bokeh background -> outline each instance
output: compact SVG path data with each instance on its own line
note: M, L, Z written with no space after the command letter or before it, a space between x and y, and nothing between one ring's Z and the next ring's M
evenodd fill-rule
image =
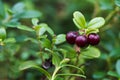
M69 31L76 31L77 29L72 20L74 11L81 11L84 15L87 21L88 21L93 18L99 16L104 17L105 19L109 16L111 17L110 18L105 25L100 30L101 41L99 45L97 47L101 50L101 54L100 58L96 59L94 59L86 60L87 65L85 66L84 70L87 77L87 80L116 80L120 79L120 70L116 69L116 65L118 61L120 63L119 58L120 60L120 14L119 9L116 13L115 11L117 6L115 4L114 0L2 0L4 4L6 10L8 9L12 9L15 5L22 2L25 6L25 10L34 10L38 11L41 15L37 18L40 20L40 24L42 22L46 23L54 30L56 34L64 33L65 34ZM14 37L16 40L16 42L10 43L6 46L4 47L4 51L2 46L0 46L0 80L44 80L43 75L40 73L34 70L27 70L23 72L19 72L18 67L21 62L28 60L33 60L37 62L37 63L41 65L42 63L40 57L39 58L37 54L38 46L40 45L37 45L28 41L25 42L25 38L28 37L35 37L34 33L30 33L25 31L21 31L17 29L13 28L7 28L7 33L8 33L7 37ZM32 27L31 20L32 19L26 18L19 18L19 20L18 21L25 25ZM44 55L45 58L48 58L48 55ZM81 79L75 79L78 80L83 80ZM19 6L19 8L23 6Z

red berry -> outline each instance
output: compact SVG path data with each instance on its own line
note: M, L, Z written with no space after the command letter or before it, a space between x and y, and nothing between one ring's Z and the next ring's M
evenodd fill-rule
M74 44L77 36L78 36L78 32L72 31L71 31L67 33L66 37L66 41L70 44Z
M88 46L88 44L87 37L83 35L81 35L77 37L75 41L76 45L80 47L84 47Z
M89 44L93 45L97 45L100 41L100 39L99 35L95 33L92 33L88 35L88 40Z

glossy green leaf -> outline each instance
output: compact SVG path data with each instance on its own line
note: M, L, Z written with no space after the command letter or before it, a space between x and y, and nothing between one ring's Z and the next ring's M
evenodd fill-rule
M114 0L116 5L120 7L120 0Z
M6 32L5 28L1 27L0 28L0 39L3 40L6 38Z
M4 40L4 43L15 43L16 42L15 38L8 38Z
M37 28L35 29L38 36L41 36L46 32L46 28L42 26L39 25L35 27Z
M101 79L105 77L106 75L106 73L105 72L97 71L95 73L94 71L93 78L96 79Z
M39 24L39 25L45 28L48 33L52 36L54 36L54 32L47 24L43 23Z
M5 17L5 11L4 6L2 0L0 0L0 19Z
M89 30L90 29L97 29L101 27L105 24L105 22L104 18L100 17L95 17L97 18L94 18L89 22L87 26Z
M51 78L51 76L47 71L42 68L38 66L37 65L35 62L31 61L28 61L23 63L19 66L19 70L25 70L30 68L34 68L41 72L42 73L49 79Z
M19 25L21 24L18 22L8 22L4 25L7 27L10 27L15 28Z
M117 59L116 66L116 70L120 77L120 58L118 61Z
M120 74L119 76L116 72L112 71L108 71L107 74L110 76L117 77L115 78L120 78Z
M60 65L62 65L70 61L70 59L68 58L64 58L60 63Z
M52 53L52 62L57 68L60 64L60 58L58 54L56 53Z
M100 56L100 52L97 48L93 47L90 47L88 48L84 51L81 52L81 56L84 56L82 57L90 59L94 58L98 58Z
M76 10L73 14L73 18L74 16L73 20L76 25L79 29L87 27L86 26L86 21L83 14L81 12L77 11Z
M98 33L99 31L99 29L86 29L86 33L87 35L91 33Z
M33 18L32 20L32 24L35 26L37 26L39 21L37 18Z
M60 44L66 41L65 37L67 36L64 34L60 34L56 37L55 44Z
M45 38L41 39L41 47L44 48L51 48L51 43L49 39Z
M25 5L23 2L19 2L13 6L12 11L15 13L22 13L24 11Z
M31 31L35 31L33 29L24 25L18 25L17 28L23 30L33 32Z
M41 17L42 14L38 11L32 10L28 11L26 11L19 17L22 18L30 18Z

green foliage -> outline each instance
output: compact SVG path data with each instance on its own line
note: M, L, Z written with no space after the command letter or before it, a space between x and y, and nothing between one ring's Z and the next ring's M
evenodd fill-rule
M1 27L0 28L0 37L1 41L5 39L6 37L6 32L5 28Z
M2 0L0 0L0 19L6 18L5 17L5 11L4 6Z
M120 0L63 0L53 0L49 1L45 0L9 0L11 1L4 0L0 0L0 74L0 80L6 80L10 79L11 80L37 80L35 79L44 80L80 80L84 78L92 80L120 80L120 68L119 70L120 63L120 59L119 61L120 55L119 56L120 48L120 29L119 25L120 23L119 14ZM94 47L89 46L86 48L81 48L67 44L65 38L66 38L65 34L69 31L75 31L75 30L80 32L84 30L86 35L93 33L99 33L101 40L100 44L97 46L92 46ZM72 13L73 15L73 23L72 20ZM30 22L32 17L32 23ZM48 68L45 68L46 64Z
M120 0L115 0L115 4L120 7Z

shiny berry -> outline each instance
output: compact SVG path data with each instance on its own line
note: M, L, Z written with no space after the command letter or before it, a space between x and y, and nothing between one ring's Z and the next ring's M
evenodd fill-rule
M51 67L52 66L52 62L50 60L46 60L46 61L42 63L42 67L45 69L47 69Z
M100 39L99 35L95 33L92 33L88 35L88 40L89 44L93 45L97 45L100 41Z
M86 36L82 35L81 35L77 37L75 41L76 45L80 47L84 47L88 46L88 41Z
M78 36L78 32L72 31L71 31L67 33L66 36L66 41L70 44L74 44L77 36Z

